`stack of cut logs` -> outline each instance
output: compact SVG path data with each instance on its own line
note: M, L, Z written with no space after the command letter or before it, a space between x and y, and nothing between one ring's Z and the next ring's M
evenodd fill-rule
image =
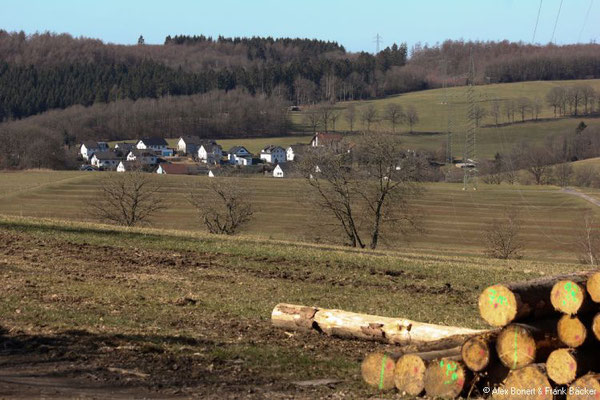
M484 289L479 299L480 316L494 328L482 331L420 323L403 319L389 318L284 304L277 305L271 317L275 326L295 330L315 330L328 335L381 341L402 346L398 354L372 353L365 358L361 367L362 377L366 383L383 391L398 389L401 393L416 396L424 394L430 397L454 398L460 396L491 396L495 399L551 399L564 396L568 399L600 399L600 304L600 272L595 271L547 278L512 284L497 284Z

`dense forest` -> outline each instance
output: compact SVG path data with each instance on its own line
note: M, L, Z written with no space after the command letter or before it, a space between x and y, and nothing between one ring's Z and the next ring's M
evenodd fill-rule
M64 108L77 104L86 106L120 100L199 94L217 90L243 89L251 94L276 95L297 104L371 98L441 86L445 82L450 85L466 84L466 74L471 53L475 62L477 83L506 82L530 80L581 79L600 76L600 46L594 44L558 46L503 42L482 42L448 41L432 46L416 44L409 53L406 43L391 45L375 55L364 52L350 53L339 43L310 39L274 38L235 38L196 36L168 36L163 45L140 45L130 46L106 44L98 40L46 33L40 34L10 33L0 30L0 120L18 119L56 108Z

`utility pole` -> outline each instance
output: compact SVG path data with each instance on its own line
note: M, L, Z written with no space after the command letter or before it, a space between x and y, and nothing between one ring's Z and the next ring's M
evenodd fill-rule
M380 51L380 45L383 41L383 38L377 32L377 34L374 39L374 41L376 44L376 53L374 54L378 54Z

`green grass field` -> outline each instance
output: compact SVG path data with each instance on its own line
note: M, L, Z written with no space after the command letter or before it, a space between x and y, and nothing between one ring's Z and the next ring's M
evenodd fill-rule
M451 117L454 135L453 146L455 157L462 157L467 110L466 97L466 87L447 88L448 101L445 105L446 89L436 89L409 93L376 100L345 102L337 103L336 108L343 114L336 123L336 130L348 132L349 126L343 115L345 108L352 104L356 107L357 115L355 130L360 130L365 128L360 120L360 113L372 103L378 111L380 119L388 103L397 103L405 108L412 104L419 112L420 122L415 127L415 133L409 135L407 126L400 127L403 141L408 148L438 150L446 140L446 135L431 133L447 131L449 113ZM547 121L528 121L500 127L491 126L494 122L488 114L481 123L482 127L478 130L477 147L478 154L483 157L490 157L498 151L510 149L524 139L530 144L543 143L546 137L574 129L581 120L592 126L600 126L600 121L594 118L572 118ZM600 89L600 80L587 80L583 81L542 81L484 85L475 87L476 98L488 112L492 100L518 99L519 97L540 98L544 103L543 111L538 118L542 119L553 118L553 110L545 102L545 96L552 87L588 84L596 89ZM303 124L303 114L312 110L307 108L301 112L292 113L292 120L297 130L310 131L310 128ZM380 129L391 130L387 122L380 122ZM506 118L502 113L499 123L504 123ZM515 121L520 120L520 115L515 115Z
M482 246L481 235L490 221L502 216L507 206L519 210L524 224L523 237L526 242L526 253L531 257L556 257L567 259L574 257L567 252L572 248L575 232L573 225L591 205L583 200L563 193L558 188L542 186L480 185L478 191L461 191L462 184L427 184L424 196L413 203L424 217L421 218L425 233L404 238L392 230L384 237L383 246L389 249L411 249L415 251L440 251L458 254L481 254ZM331 218L316 211L306 198L307 185L302 179L242 178L239 184L247 191L256 211L253 223L245 229L244 234L265 238L320 243L340 243L340 235ZM36 172L40 182L55 182L12 193L9 201L1 202L0 209L1 214L72 220L88 220L85 203L95 195L102 173ZM186 198L191 184L207 184L209 178L194 176L156 176L163 186L168 208L152 221L155 227L193 231L203 231L203 227ZM0 174L0 185L6 194L11 192L14 185L20 185L19 173ZM20 173L24 176L32 177L31 173Z

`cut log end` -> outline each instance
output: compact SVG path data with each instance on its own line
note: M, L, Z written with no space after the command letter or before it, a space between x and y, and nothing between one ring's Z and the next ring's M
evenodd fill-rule
M450 398L456 398L461 394L467 385L467 381L470 377L469 372L464 365L460 362L445 358L441 360L431 363L426 370L424 379L424 383L426 394L431 397Z
M576 348L582 346L587 337L587 329L580 319L574 316L564 315L559 321L557 325L557 331L559 340L569 347Z
M536 357L536 343L534 337L528 329L518 324L514 324L508 326L502 330L498 336L496 343L496 348L498 356L503 364L510 369L518 369L533 363Z
M539 364L534 364L520 369L511 371L507 379L504 384L504 388L509 394L502 398L510 399L529 400L553 400L553 395L550 383L547 378L543 365Z
M597 340L600 340L600 313L599 313L595 315L592 322L592 330Z
M564 385L568 384L574 381L577 378L578 362L571 349L559 349L552 352L548 358L546 366L548 377L557 384Z
M587 291L593 301L600 304L600 272L596 272L589 277L586 285Z
M560 280L554 284L551 293L551 303L556 310L569 315L575 315L581 308L585 299L585 289L577 283L571 280Z
M570 385L567 394L567 400L598 400L600 397L600 375L591 373L578 379Z
M480 295L478 304L481 317L488 323L493 326L500 327L505 326L512 322L517 317L518 309L518 299L510 289L503 285L496 285L486 288Z
M479 335L469 339L463 344L461 353L463 361L468 368L473 371L478 372L482 371L488 367L492 354L493 350L490 345L490 339L488 335Z
M426 370L426 365L422 358L414 354L408 354L399 358L396 364L395 371L395 386L401 393L405 393L412 396L419 396L424 390L424 378Z
M361 374L364 381L369 385L383 391L389 391L395 387L394 377L395 365L394 359L391 355L383 353L372 353L365 358L361 365Z

